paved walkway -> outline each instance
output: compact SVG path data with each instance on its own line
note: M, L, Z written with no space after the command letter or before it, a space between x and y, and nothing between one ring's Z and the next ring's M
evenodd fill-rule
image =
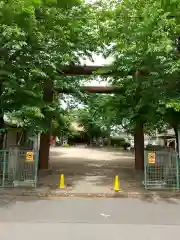
M71 147L69 148L55 147L51 149L50 160L51 171L43 173L41 176L41 185L51 188L51 190L57 190L59 182L59 177L62 172L65 177L65 183L67 187L66 191L73 193L111 193L112 191L113 183L115 175L118 174L120 182L121 189L124 191L139 191L143 190L143 186L141 184L142 179L135 173L134 168L134 157L131 153L118 150L110 149L103 149L80 147Z

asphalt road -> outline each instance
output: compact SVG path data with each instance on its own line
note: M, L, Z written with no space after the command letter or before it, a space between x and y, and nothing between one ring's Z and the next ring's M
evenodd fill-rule
M36 198L24 197L25 198L7 199L9 198L0 199L0 240L7 240L16 239L21 240L57 239L69 240L72 239L77 240L104 239L102 240L111 239L121 239L130 240L128 239L147 240L168 240L172 238L178 239L180 235L180 201L175 199L170 199L167 201L157 201L149 202L136 199L70 199L66 198L58 199L47 199L45 200Z

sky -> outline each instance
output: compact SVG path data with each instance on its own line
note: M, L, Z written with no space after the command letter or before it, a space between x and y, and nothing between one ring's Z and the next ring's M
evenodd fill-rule
M112 62L112 58L104 59L102 55L94 55L93 58L94 62L90 61L89 59L83 60L81 60L81 65L94 66L92 65L104 66L110 64ZM103 81L100 77L98 77L95 79L90 80L92 81L84 82L83 85L90 86L105 86L107 85L107 81ZM72 100L72 97L67 95L66 95L65 99L67 100L65 101L63 101L61 100L62 107L65 108L63 109L67 108L68 105L67 102ZM82 104L78 104L78 107L81 108L84 106Z
M112 62L112 58L104 59L102 55L94 55L93 58L94 62L90 61L89 59L85 60L82 60L81 63L83 65L92 66L94 65L99 66L103 66L108 65ZM107 82L106 81L102 81L102 78L101 81L99 81L100 79L98 76L96 81L94 78L92 81L88 81L88 82L84 84L87 86L98 86L98 85L102 86L106 86L107 84Z

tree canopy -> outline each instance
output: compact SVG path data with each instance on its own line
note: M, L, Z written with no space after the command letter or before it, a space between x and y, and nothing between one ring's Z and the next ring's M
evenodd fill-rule
M39 0L21 1L15 0L9 1L0 1L1 24L0 29L1 34L0 45L1 58L0 61L1 65L0 73L2 85L1 98L2 107L5 114L9 112L21 122L26 125L33 123L33 129L35 126L41 126L41 130L48 127L43 124L44 113L41 110L54 117L60 116L61 112L59 105L59 99L56 97L52 103L45 103L43 99L43 82L53 80L54 87L62 87L67 85L70 87L77 87L78 79L64 79L58 74L62 66L70 62L79 63L80 57L84 57L90 55L98 45L98 41L97 34L95 34L97 26L93 22L94 13L90 10L88 6L77 0L62 1L50 0L43 1ZM90 15L91 21L87 20ZM89 41L91 38L91 44Z
M177 131L180 122L179 117L180 106L179 101L179 72L180 62L179 58L180 44L180 4L178 0L170 1L150 0L146 1L140 0L126 0L121 2L117 0L103 1L98 1L92 4L79 0L0 0L0 35L0 128L4 127L4 115L17 120L19 125L38 131L48 132L53 118L54 128L68 128L68 111L62 109L59 94L54 90L66 88L73 89L74 95L86 104L86 108L80 111L81 122L95 135L104 132L109 136L112 125L122 125L134 135L138 145L135 152L139 152L138 147L143 144L143 129L148 132L152 132L156 129L162 129L168 125L172 127ZM92 54L100 52L106 58L111 56L114 60L110 67L114 75L106 80L110 84L121 87L121 93L114 95L98 95L87 96L81 93L79 86L83 77L69 77L60 75L63 66L80 64L80 60L87 57L92 60ZM135 158L143 159L143 150L139 156Z

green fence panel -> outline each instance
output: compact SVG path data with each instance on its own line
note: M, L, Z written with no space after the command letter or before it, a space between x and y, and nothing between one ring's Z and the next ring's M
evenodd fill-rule
M26 149L11 148L9 149L0 150L0 167L1 165L0 174L0 187L21 187L19 186L25 187L27 186L36 187L37 183L37 179L38 159L38 151L34 151Z
M178 154L174 151L166 150L162 150L160 151L145 151L144 154L144 180L143 182L146 190L156 190L154 189L163 190L175 190L179 191L179 159Z
M5 185L6 171L7 162L8 156L9 153L7 149L4 149L0 150L0 187L3 187Z

